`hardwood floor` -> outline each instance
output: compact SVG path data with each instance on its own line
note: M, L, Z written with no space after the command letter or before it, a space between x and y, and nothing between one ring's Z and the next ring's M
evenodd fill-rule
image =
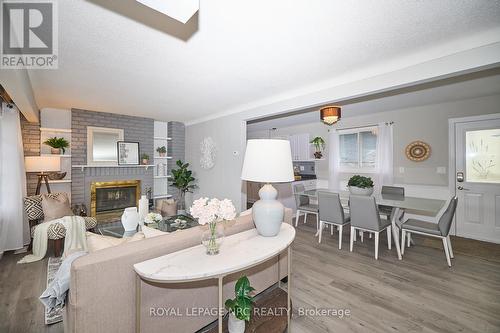
M307 224L299 224L296 241L293 246L292 269L292 295L294 307L292 333L315 332L500 332L500 245L479 242L452 237L455 255L452 268L448 268L441 245L427 238L415 238L416 245L406 250L403 261L397 261L395 248L388 250L385 234L381 238L379 261L374 260L374 240L365 236L362 244L359 239L355 244L353 253L349 252L349 231L345 232L342 250L338 250L337 233L332 236L326 231L321 245L314 236L315 221L312 217ZM43 307L38 298L45 287L47 259L31 264L19 265L15 263L23 256L7 253L0 261L0 333L17 332L58 333L63 331L62 323L46 326L44 322ZM332 316L300 315L299 308L308 309L344 309L350 311L350 316Z

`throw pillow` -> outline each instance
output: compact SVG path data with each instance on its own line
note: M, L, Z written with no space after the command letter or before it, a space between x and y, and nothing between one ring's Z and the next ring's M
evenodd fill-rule
M53 220L67 216L73 216L73 215L67 195L60 195L56 197L52 197L48 195L44 194L42 197L42 206L44 217L45 222Z
M142 225L144 226L141 226L142 231L145 237L146 238L150 238L160 236L167 234L169 233L165 232L152 228L145 226L147 225Z

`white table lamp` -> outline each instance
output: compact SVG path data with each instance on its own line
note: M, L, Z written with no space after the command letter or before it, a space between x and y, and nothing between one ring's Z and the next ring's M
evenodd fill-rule
M260 200L254 203L252 210L253 220L260 235L269 237L276 236L279 232L284 214L284 206L276 199L279 192L269 183L291 182L294 180L294 176L290 145L288 140L258 139L254 140L248 140L246 149L241 178L246 181L263 182L268 183L259 190Z
M51 194L50 187L48 181L48 176L47 172L55 172L61 170L60 161L60 156L30 156L25 158L25 168L27 173L35 172L38 173L38 181L36 190L36 194L39 194L42 181L43 180L47 188L47 192Z

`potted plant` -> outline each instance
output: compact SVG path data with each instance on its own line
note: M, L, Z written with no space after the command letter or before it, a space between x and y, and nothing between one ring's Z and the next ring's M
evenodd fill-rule
M245 330L245 321L250 321L254 299L249 294L256 289L250 286L249 280L245 275L244 277L239 278L235 286L235 298L226 300L225 305L226 308L229 312L228 329L230 333L243 333Z
M147 154L142 154L141 156L142 164L144 165L148 165L149 163L149 155Z
M166 153L166 151L167 151L165 146L160 146L162 147L159 147L155 150L158 152L160 157L165 157Z
M185 211L185 192L192 192L193 189L196 188L196 185L192 184L196 179L192 176L192 171L188 170L189 163L183 163L180 159L175 163L179 169L174 169L171 171L173 180L170 185L175 187L179 190L178 204L178 208L181 214Z
M323 138L318 136L319 137L315 137L310 143L311 143L315 146L316 152L315 150L314 156L316 159L320 159L323 157L322 150L324 150L325 146L325 142Z
M373 192L373 185L374 187L373 181L370 177L366 177L358 175L354 175L349 179L348 183L348 187L351 194L358 195L364 195L368 196L372 194Z
M65 149L69 147L69 142L64 138L53 137L48 139L43 143L51 147L51 154L56 154L60 155L62 149L62 154L66 153L65 152Z

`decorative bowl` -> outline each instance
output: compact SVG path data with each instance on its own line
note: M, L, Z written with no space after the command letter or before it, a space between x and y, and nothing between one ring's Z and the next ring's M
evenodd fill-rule
M67 172L51 172L49 173L48 174L48 178L51 180L61 180L66 176Z

